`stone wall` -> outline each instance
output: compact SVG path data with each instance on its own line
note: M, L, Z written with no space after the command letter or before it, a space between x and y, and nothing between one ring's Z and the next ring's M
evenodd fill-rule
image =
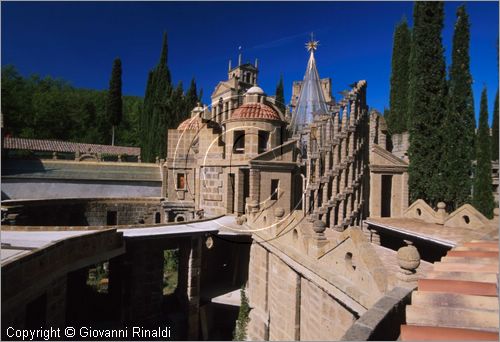
M155 223L158 215L161 222L165 222L164 217L164 212L161 206L160 198L112 198L108 199L69 199L35 200L5 201L1 204L8 209L8 216L11 217L10 224L16 225L57 226L98 226L107 225L108 217L108 213L116 212L116 225L125 225L141 223Z
M226 188L232 186L223 179L225 176L223 168L220 166L209 166L200 168L200 183L201 181L200 190L200 208L204 209L206 214L211 215L218 215L226 213L226 208L224 200L224 184ZM237 169L233 170L237 172Z
M335 340L340 340L343 334L352 324L354 320L354 315L331 296L317 286L312 282L302 278L301 283L300 329L300 340L318 341Z
M2 164L2 199L28 199L109 197L132 196L142 197L161 196L162 181L160 168L159 164L102 162L84 162L53 160L4 160Z
M300 336L300 276L289 267L275 255L269 254L269 298L269 313L270 317L269 340L298 340Z
M339 340L355 320L356 316L351 310L313 281L307 278L286 263L278 256L269 251L258 243L254 243L251 248L251 254L249 272L248 294L251 308L249 325L247 331L248 339L254 340Z
M392 151L391 151L395 156L408 162L409 161L408 157L409 141L409 132L402 132L404 133L394 134L391 137L392 147Z

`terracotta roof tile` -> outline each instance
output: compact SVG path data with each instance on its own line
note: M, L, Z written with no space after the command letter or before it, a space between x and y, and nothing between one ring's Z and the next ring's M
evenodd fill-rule
M230 119L235 120L263 119L270 120L278 121L282 121L279 115L275 110L268 106L264 104L260 103L248 103L241 106L234 111Z
M182 122L181 122L177 129L177 130L181 131L188 130L195 130L197 131L201 129L203 125L200 118L197 116L190 118Z
M3 140L3 149L25 150L55 152L65 152L74 153L78 152L83 153L98 153L116 155L122 155L139 156L142 150L138 147L131 147L117 146L93 144L79 143L64 141L51 140L31 139L6 137Z

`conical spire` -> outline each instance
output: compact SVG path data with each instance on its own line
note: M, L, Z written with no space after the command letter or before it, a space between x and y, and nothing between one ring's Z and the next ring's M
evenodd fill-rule
M314 40L312 36L310 41L306 43L306 47L310 53L310 55L307 67L302 84L302 87L296 107L292 117L291 127L293 134L308 126L312 122L315 115L328 113L325 99L321 87L320 78L318 73L314 56L314 52L317 48L319 42Z

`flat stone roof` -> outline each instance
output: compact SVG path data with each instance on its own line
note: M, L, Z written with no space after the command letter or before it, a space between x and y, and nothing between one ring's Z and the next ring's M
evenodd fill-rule
M3 264L17 258L30 254L32 251L45 248L54 243L68 238L98 233L100 231L2 231L0 235L0 240L2 245L1 252L1 263Z
M466 228L446 227L442 225L432 223L428 223L421 220L405 218L366 218L365 223L394 232L407 235L450 247L454 247L461 242L468 241L475 239L489 239L498 238L498 227L490 226L484 226L476 229Z

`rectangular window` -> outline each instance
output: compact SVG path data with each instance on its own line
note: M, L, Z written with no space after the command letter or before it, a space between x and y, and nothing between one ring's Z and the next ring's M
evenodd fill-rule
M245 132L243 131L234 131L233 149L233 153L237 154L241 154L244 153L245 147Z
M269 132L265 131L259 130L258 135L258 153L260 154L266 151L269 139Z
M278 200L279 181L278 179L272 179L271 182L271 200Z
M185 174L183 173L177 173L177 183L176 188L179 190L181 190L185 189Z
M107 225L117 225L117 211L107 211Z

